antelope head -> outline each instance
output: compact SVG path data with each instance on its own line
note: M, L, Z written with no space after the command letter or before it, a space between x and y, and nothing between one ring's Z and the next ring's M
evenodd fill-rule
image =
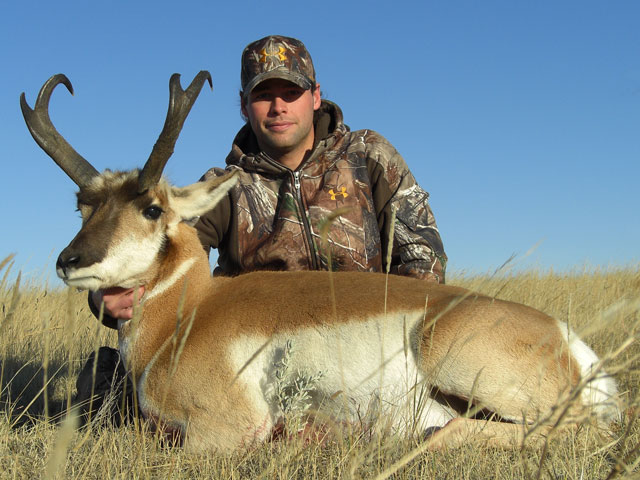
M72 241L60 254L57 261L57 274L67 285L93 290L113 286L130 287L149 283L157 274L165 251L179 223L197 217L214 207L236 181L232 174L180 188L171 186L162 177L162 171L171 155L185 120L205 82L212 84L210 73L201 70L186 90L182 90L179 74L173 74L170 80L170 101L164 127L143 169L124 172L106 170L101 174L70 145L54 127L49 117L48 106L51 93L57 85L62 84L73 94L72 85L64 74L53 75L42 87L32 110L27 103L23 92L20 98L21 107L26 123L34 139L40 146L78 186L77 203L82 219L81 229Z

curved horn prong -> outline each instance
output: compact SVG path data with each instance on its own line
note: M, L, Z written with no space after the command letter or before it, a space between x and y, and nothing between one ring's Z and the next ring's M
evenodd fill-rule
M182 89L180 82L180 75L176 73L171 76L170 83L170 95L169 106L163 130L154 146L150 156L140 174L138 184L138 192L142 193L158 183L165 165L168 160L173 153L176 142L185 121L206 80L212 89L212 80L209 72L204 70L199 72L186 90Z
M24 91L20 97L21 110L28 128L34 139L38 144L79 187L86 185L94 177L100 173L85 159L75 151L55 128L50 120L48 109L51 93L58 84L64 84L73 96L73 87L67 77L62 74L56 74L46 81L39 92L34 109L30 108L26 100Z

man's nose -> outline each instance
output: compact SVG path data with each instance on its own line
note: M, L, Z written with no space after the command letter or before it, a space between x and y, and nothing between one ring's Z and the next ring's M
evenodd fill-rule
M281 113L286 112L287 108L287 102L280 97L281 96L275 95L277 96L274 96L272 101L271 108L272 112L277 113Z

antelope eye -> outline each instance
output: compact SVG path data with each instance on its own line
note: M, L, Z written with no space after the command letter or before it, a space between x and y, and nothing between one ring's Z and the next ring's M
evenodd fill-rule
M159 206L153 205L148 207L143 211L143 216L148 219L153 220L157 220L163 212L163 211Z

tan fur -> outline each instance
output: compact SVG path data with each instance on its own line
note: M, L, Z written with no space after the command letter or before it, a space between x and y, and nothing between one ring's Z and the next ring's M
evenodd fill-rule
M434 388L433 394L451 396L515 422L527 422L543 416L579 382L582 373L555 319L523 305L489 298L456 287L434 284L406 277L390 276L387 283L384 275L363 273L295 272L256 272L232 278L210 278L208 261L193 228L179 222L181 213L173 210L172 198L196 195L200 201L212 187L197 184L172 193L164 182L141 197L122 202L127 193L126 181L105 194L109 181L105 179L100 189L78 198L108 196L109 208L122 210L110 243L128 235L153 235L162 229L170 241L137 279L147 287L141 320L124 322L118 328L126 364L136 382L143 413L184 433L186 446L196 450L216 448L230 451L267 438L278 423L269 394L269 372L285 339L303 348L296 358L296 367L309 374L321 367L327 371L317 396L327 401L340 395L366 409L366 398L381 394L385 405L407 396L414 387ZM458 419L433 437L433 446L453 445L477 431L508 442L520 426L490 423ZM418 427L441 426L458 414L454 408L433 401ZM154 223L140 217L139 210L151 200L164 208L162 220ZM114 210L102 212L103 205L92 214L108 218ZM88 220L80 234L91 237ZM229 178L208 181L213 183L230 185ZM407 432L398 420L393 428ZM341 409L336 400L334 410Z

